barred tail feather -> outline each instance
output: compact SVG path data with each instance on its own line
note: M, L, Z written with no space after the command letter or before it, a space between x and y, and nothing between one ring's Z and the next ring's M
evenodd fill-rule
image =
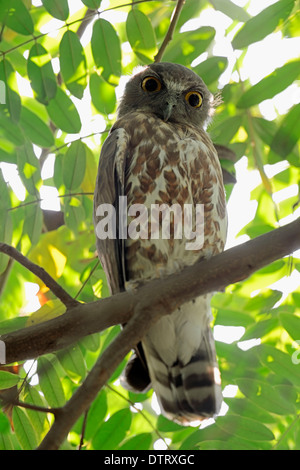
M200 420L215 416L219 413L222 401L222 396L219 369L217 363L213 335L209 325L203 332L202 340L198 348L188 362L184 363L178 359L171 365L167 365L153 348L149 347L149 342L143 342L150 376L153 388L156 393L159 403L166 416L171 419L179 422L183 425L193 421Z

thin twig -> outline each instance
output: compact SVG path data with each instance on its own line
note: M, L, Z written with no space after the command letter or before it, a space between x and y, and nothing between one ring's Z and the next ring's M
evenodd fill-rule
M52 415L57 416L59 413L61 409L62 408L48 408L36 405L29 403L24 402L17 400L11 403L12 404L15 406L18 406L24 408L35 411L40 412L54 414Z
M182 9L185 2L185 0L178 0L175 8L173 13L169 28L162 44L157 54L154 58L155 62L160 62L165 52L167 46L171 40L179 17Z
M66 292L44 269L31 261L17 250L17 249L11 246L4 243L0 243L0 252L6 254L18 262L31 272L41 279L44 283L63 303L67 308L76 307L79 303Z

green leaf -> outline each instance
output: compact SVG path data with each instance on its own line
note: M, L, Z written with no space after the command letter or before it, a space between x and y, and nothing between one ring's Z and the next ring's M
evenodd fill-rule
M58 87L55 98L51 99L47 107L47 110L50 118L56 126L66 133L79 133L81 128L81 124L80 117L76 108L74 104L70 98Z
M250 19L250 15L242 8L237 5L230 0L210 0L210 2L214 7L216 11L220 11L235 21L245 22Z
M0 240L5 243L10 244L12 239L13 231L13 225L12 221L11 214L9 210L11 206L9 189L7 184L4 180L3 175L0 169ZM6 268L9 261L9 257L6 254L2 253L0 255L0 273L2 273Z
M26 412L31 423L36 431L37 435L42 435L46 428L48 431L49 425L47 417L47 413L43 412L35 411L36 410L27 409ZM24 398L24 402L32 404L38 406L46 408L46 405L36 387L32 386L27 386Z
M280 415L292 414L295 413L295 408L293 404L284 399L284 398L275 387L270 385L263 381L246 378L242 378L240 379L236 379L235 382L238 386L241 391L249 400L253 401L253 403L270 412Z
M67 29L60 43L59 51L60 53L60 67L61 73L67 88L73 95L80 99L83 97L83 93L87 83L87 79L86 60L83 48L77 34Z
M151 433L141 433L125 441L123 445L121 445L118 449L118 451L129 450L149 450L152 442L152 438Z
M138 57L145 62L153 61L154 56L157 50L155 34L151 23L149 19L146 15L136 8L133 8L129 13L127 17L126 26L126 31L129 42L133 50Z
M211 27L201 27L196 30L184 32L174 36L173 40L170 42L163 57L164 61L169 62L178 63L186 66L190 66L191 62L205 52L215 37L215 29Z
M106 20L100 18L94 23L91 43L92 53L96 66L101 69L103 78L106 80L110 80L112 83L117 84L121 73L121 47L119 38L113 26Z
M13 386L17 385L20 380L20 377L17 375L7 371L0 370L0 390L12 388Z
M37 100L46 105L51 99L55 97L57 89L57 84L55 74L54 74L51 62L51 57L45 48L39 43L35 43L32 47L29 54L27 66L28 76L31 82L31 88L35 91Z
M297 142L299 138L299 132L300 110L300 104L297 104L292 108L284 118L271 143L271 149L279 155L284 158L292 151Z
M24 217L23 234L27 234L32 244L32 245L36 245L39 241L42 230L43 224L43 214L39 204L31 198L27 199L26 202L33 202L33 204L29 204L24 207Z
M50 360L45 357L40 357L38 360L38 368L37 370L39 378L39 383L44 396L48 403L50 407L59 407L65 405L65 399L64 392L58 373L56 369L54 360Z
M211 57L207 59L194 68L193 70L202 78L206 85L209 85L217 80L220 76L226 69L228 63L228 59L225 57L220 57L214 56L216 57Z
M277 94L284 90L293 83L296 78L300 75L300 60L296 60L291 62L290 62L279 68L246 91L239 100L237 104L238 108L247 108L273 97Z
M66 153L63 158L63 163L62 167L63 171L63 182L68 190L73 190L78 188L83 180L85 172L86 164L86 151L85 144L80 140L72 142Z
M76 345L72 347L62 351L57 351L56 356L64 369L69 376L75 383L79 383L83 379L85 378L86 374L86 365L81 351L79 347Z
M100 5L101 1L102 0L82 0L82 3L86 5L88 8L93 9L98 9Z
M110 418L101 425L94 437L92 442L94 450L111 450L116 449L118 445L124 438L131 425L131 412L127 407L126 409L122 409L113 414Z
M182 431L182 426L173 421L171 421L164 416L163 415L159 415L158 417L157 424L157 428L159 431L166 432Z
M60 20L64 21L68 18L69 14L68 0L42 0L43 5L48 12L54 17Z
M262 344L255 349L261 362L276 374L277 376L282 378L284 382L288 381L299 387L300 385L300 373L299 366L293 362L293 357L267 344Z
M30 194L39 198L38 187L41 183L41 174L40 170L39 161L35 155L32 146L31 142L27 142L21 147L17 148L17 158L19 174L22 181L25 187Z
M0 11L0 22L7 26L14 31L20 34L25 35L29 35L33 34L34 28L32 19L28 10L24 4L21 0L1 0Z
M6 210L2 212L1 211L0 220L0 238L1 242L9 244L11 244L13 233L13 224L11 214ZM9 261L9 257L3 253L0 253L0 273L3 273L7 266ZM2 186L1 181L1 176L0 179L0 191Z
M36 448L37 444L37 440L36 436L35 431L25 411L19 407L13 407L13 413L12 417L13 419L14 431L21 446L23 450L32 450Z
M280 322L287 332L288 332L292 339L296 341L300 341L300 317L296 315L285 313L281 313L279 316Z
M34 113L26 107L22 106L20 123L25 132L26 136L35 144L42 147L51 147L54 143L54 138L52 133L48 126Z
M0 100L1 105L0 106L4 105L4 108L6 108L13 122L17 122L19 120L21 108L21 102L19 94L14 90L16 87L16 83L15 72L8 59L4 58L0 63L0 83L1 87L0 92L1 93Z
M272 432L263 424L253 419L247 418L240 416L231 415L227 415L219 418L216 422L215 426L219 428L230 435L233 435L237 437L251 441L266 441L273 440L274 436Z
M95 434L102 423L106 415L107 411L107 403L106 392L102 389L92 404L90 410L89 408L88 416L86 424L85 435L86 439L91 439Z
M100 76L96 73L90 74L90 84L89 84L92 102L96 109L101 113L105 115L111 114L115 109L116 104L116 100L115 87L107 82Z
M274 31L279 24L287 19L293 8L294 4L294 0L278 0L275 4L271 5L252 18L247 21L232 41L232 46L236 49L241 49L253 43L261 40Z
M211 137L214 143L222 144L224 145L229 144L241 126L243 122L243 116L239 115L229 117L223 121L218 124L210 130Z
M20 127L18 123L14 122L7 116L4 115L0 117L0 127L1 137L3 140L6 139L13 144L17 146L19 146L23 144L25 139L23 135ZM0 157L1 161L5 160Z
M86 216L84 208L82 204L82 197L66 197L64 203L65 201L64 212L64 219L67 226L68 226L77 236L80 230L82 222L86 219Z

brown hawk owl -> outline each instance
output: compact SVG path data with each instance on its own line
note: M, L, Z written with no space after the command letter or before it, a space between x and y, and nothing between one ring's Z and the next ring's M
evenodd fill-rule
M155 63L144 68L129 80L118 109L118 117L102 147L94 199L94 214L97 238L97 250L112 294L128 289L137 283L168 275L196 262L202 258L208 258L224 250L227 227L226 203L221 169L217 153L204 128L213 113L216 101L200 77L191 70L183 66L169 63ZM152 385L162 409L168 417L184 423L212 416L218 413L222 400L221 388L213 336L211 329L210 295L204 295L184 304L171 315L164 316L146 334L129 363L125 372L126 385L134 390L141 391ZM187 247L191 239L189 230L176 232L179 220L193 231L196 226L195 218L177 217L174 209L204 207L204 223L201 244ZM150 208L162 205L169 207L170 237L163 237L160 228L154 237L150 225ZM103 235L104 219L110 227ZM162 224L162 216L155 219L157 225ZM131 206L140 209L132 215ZM135 220L134 230L130 230L130 223ZM109 216L109 206L113 209Z

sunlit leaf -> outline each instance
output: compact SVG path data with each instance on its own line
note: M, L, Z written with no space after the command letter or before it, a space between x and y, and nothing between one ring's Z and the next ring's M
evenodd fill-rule
M17 148L17 159L20 176L23 183L29 193L34 196L38 197L38 192L37 188L41 182L41 174L40 169L39 162L37 158L34 153L32 145L27 141L26 144L21 147Z
M39 383L42 391L50 407L58 407L63 406L65 402L65 398L63 389L58 373L56 369L54 360L50 360L43 356L38 359L38 367Z
M35 431L25 411L19 407L13 407L13 419L14 431L21 446L22 450L31 450L35 449L37 445L37 441Z
M271 143L271 149L282 157L285 158L293 149L297 142L299 138L299 133L298 128L300 117L300 104L297 104L292 108L284 118L280 126Z
M0 390L7 389L8 389L16 385L17 385L20 380L20 377L17 375L7 371L1 370L0 371Z
M169 62L179 63L183 65L190 66L191 62L195 59L200 56L200 54L206 50L214 38L215 34L215 30L211 27L206 26L197 29L193 31L184 32L177 35L174 40L170 42L163 57L164 61Z
M80 99L83 97L83 93L87 83L86 74L87 76L86 65L86 60L83 48L77 35L72 31L68 30L65 33L60 43L60 67L63 78L67 88L73 95Z
M206 85L209 85L218 79L220 75L224 72L227 66L228 62L227 57L218 57L214 56L216 57L211 57L207 59L194 68L194 71L202 78Z
M127 18L126 25L126 30L128 39L131 46L133 50L140 59L147 62L153 61L154 56L157 49L156 44L155 34L153 28L149 19L146 15L136 8L133 8L129 13Z
M63 158L63 181L67 189L72 190L77 189L80 185L84 177L85 172L86 160L86 146L79 140L72 142L66 153Z
M25 218L23 228L23 234L27 234L32 244L33 245L37 244L39 240L40 236L42 232L43 220L43 216L42 211L39 204L31 198L27 201L28 203L24 209Z
M83 2L88 8L93 9L98 9L100 5L102 0L82 0L82 4Z
M236 379L235 381L242 393L246 396L257 405L270 412L275 413L281 415L291 414L295 412L295 406L284 399L282 395L272 386L265 382L246 378Z
M294 339L296 341L300 341L300 320L299 316L293 314L283 313L278 316L282 325L289 334L293 340Z
M94 23L91 41L92 54L96 65L102 72L102 75L105 79L117 84L121 73L121 49L119 37L111 23L106 20L100 18Z
M292 357L276 348L271 346L267 344L263 344L257 348L257 351L260 361L271 370L279 377L285 378L284 380L292 383L299 387L300 385L300 371L298 365L292 361Z
M31 82L32 89L35 91L37 100L44 104L46 104L55 97L57 89L57 85L56 78L54 74L51 62L51 58L46 49L39 43L35 43L30 50L27 66L28 76Z
M28 10L22 1L23 0L1 0L0 11L0 21L4 23L8 27L14 31L20 34L24 35L28 35L33 34L34 27L32 19Z
M19 120L21 108L21 102L19 94L15 91L16 85L15 71L7 58L5 56L0 63L0 106L4 105L7 109L12 121L16 122Z
M271 98L285 89L300 75L300 60L296 61L292 61L277 69L272 73L250 88L242 95L237 104L238 107L243 108L247 108L263 101Z
M80 117L75 105L65 92L58 88L55 98L51 99L47 107L47 110L50 118L56 126L65 132L70 133L78 133L81 128L81 124Z
M44 121L43 121L34 113L26 107L22 106L20 124L24 130L27 137L29 137L34 144L44 147L49 147L54 145L54 139L53 135L51 131Z
M241 49L253 43L261 40L269 34L273 32L280 22L283 22L288 17L292 10L294 5L294 0L280 0L263 10L259 14L248 20L234 38L232 44L235 49Z
M56 356L60 363L71 379L76 383L78 383L85 378L86 372L86 365L81 351L79 347L75 345L74 346L62 351L57 351Z
M227 415L229 416L219 417L215 425L223 431L250 441L254 440L258 441L273 440L274 436L272 432L263 424L255 420L239 416Z
M214 7L217 11L220 11L234 20L237 21L245 22L250 19L250 15L242 8L237 5L233 2L229 0L210 0L210 2Z
M96 73L90 74L90 82L89 84L92 101L93 104L97 110L105 115L112 113L115 109L116 105L116 100L115 87L107 82L100 76Z

